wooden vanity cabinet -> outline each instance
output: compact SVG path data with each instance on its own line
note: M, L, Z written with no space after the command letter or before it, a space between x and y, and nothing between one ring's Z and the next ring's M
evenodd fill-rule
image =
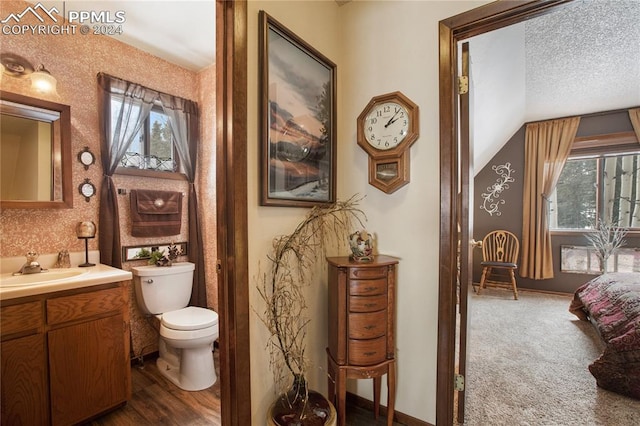
M2 424L33 424L70 425L86 420L124 403L130 398L131 388L129 358L129 325L126 284L114 283L39 296L34 300L22 304L21 299L3 302L2 309ZM38 332L29 336L5 340L5 312L20 311L36 305L42 324ZM33 377L23 375L26 370L42 372ZM32 339L31 344L39 350L26 348L26 338ZM5 370L15 370L15 378L5 376ZM32 364L41 365L40 369L34 368ZM23 402L12 402L12 397ZM29 393L27 398L19 393Z
M373 379L374 391L374 410L376 419L379 412L381 377L386 374L388 389L387 414L387 424L391 425L393 420L395 393L395 292L397 259L389 256L375 256L373 261L367 263L351 261L348 257L328 257L328 332L328 378L329 398L336 406L339 426L345 426L346 379Z
M47 366L44 324L43 304L40 300L0 308L0 328L1 336L0 358L1 362L0 415L2 425L45 425L49 423L47 377Z

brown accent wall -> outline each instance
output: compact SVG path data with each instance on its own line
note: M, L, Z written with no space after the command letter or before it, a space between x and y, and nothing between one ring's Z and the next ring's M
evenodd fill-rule
M92 220L98 225L99 198L94 196L88 203L77 191L77 186L87 178L91 178L99 195L103 172L101 168L97 74L103 72L138 83L159 91L198 101L201 111L201 145L196 186L199 192L199 205L203 217L208 303L210 307L217 309L216 252L215 177L215 65L196 73L134 48L110 37L98 35L82 35L78 30L76 34L38 35L25 34L1 36L0 53L10 53L22 56L36 66L42 63L58 81L57 95L42 95L32 92L29 79L18 79L7 76L2 77L2 90L71 105L73 188L73 209L51 210L3 210L0 214L0 257L21 256L32 248L40 253L56 253L63 249L71 251L84 251L84 242L76 238L75 227L78 221ZM116 187L127 190L127 194L119 197L122 245L147 245L163 242L188 240L187 199L183 200L183 224L180 235L174 237L154 238L136 238L131 236L128 190L133 189L156 189L178 191L188 194L187 181L118 175L114 179ZM156 350L157 333L137 308L135 296L132 291L130 296L133 346L133 355ZM22 1L1 1L0 16L22 12L29 4ZM76 160L76 154L87 145L96 157L96 163L87 170ZM146 264L146 261L125 262L123 269ZM98 238L89 241L89 250L98 250ZM34 18L27 15L21 23L39 24ZM211 48L215 50L215 40L211 40Z
M504 146L475 177L473 206L474 212L474 222L473 233L474 239L479 241L489 232L496 229L504 229L513 232L522 242L522 205L524 170L525 126L523 125ZM594 277L594 275L569 273L560 273L560 245L588 245L585 236L559 235L552 235L552 240L554 267L554 278L547 280L535 280L518 277L518 284L520 288L569 293L573 293L578 287ZM624 110L583 117L578 128L577 137L627 131L633 131L628 113ZM490 215L480 207L483 201L481 194L496 182L498 177L492 166L502 165L508 162L512 164L514 182L509 183L509 187L498 197L506 203L499 205L500 215ZM480 249L474 249L474 282L480 281L482 253ZM640 246L640 238L627 237L627 246Z

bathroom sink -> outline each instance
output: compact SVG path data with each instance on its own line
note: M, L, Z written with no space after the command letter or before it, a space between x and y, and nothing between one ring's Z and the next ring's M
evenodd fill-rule
M0 281L0 287L7 287L27 285L45 284L59 281L79 276L88 272L88 270L74 269L59 269L51 270L39 273L18 275L6 274L2 274Z

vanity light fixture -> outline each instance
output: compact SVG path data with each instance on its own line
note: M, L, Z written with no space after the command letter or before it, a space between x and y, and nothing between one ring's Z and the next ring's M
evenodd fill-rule
M38 92L43 93L55 93L56 91L57 80L50 73L42 64L30 75L30 77L32 84L32 89Z
M27 60L20 56L8 53L0 55L0 62L2 66L1 70L2 74L17 78L22 78L29 77L31 81L31 86L34 91L41 93L56 93L57 80L51 74L42 64L35 69Z

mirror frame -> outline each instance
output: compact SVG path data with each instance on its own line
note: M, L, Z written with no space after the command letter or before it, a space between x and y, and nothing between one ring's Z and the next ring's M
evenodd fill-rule
M52 155L59 154L61 163L62 200L56 201L38 201L16 200L0 200L0 209L60 209L73 208L72 171L70 106L5 91L0 91L0 99L29 106L60 112L60 153L54 151Z

